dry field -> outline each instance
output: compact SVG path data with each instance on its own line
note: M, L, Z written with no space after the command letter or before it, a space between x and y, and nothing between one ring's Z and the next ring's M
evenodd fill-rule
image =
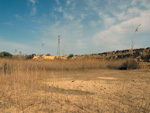
M96 60L76 61L38 61L28 60L26 61L18 60L0 59L0 113L150 113L150 69L122 70L108 69L106 64L110 64L111 62L100 61ZM120 61L118 64L116 62L110 65L120 65Z

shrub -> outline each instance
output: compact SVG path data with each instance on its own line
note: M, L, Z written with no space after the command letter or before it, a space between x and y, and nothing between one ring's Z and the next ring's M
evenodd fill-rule
M68 57L69 60L71 58L75 55L72 54L71 53Z
M36 56L36 54L33 54L29 55L25 58L28 59L33 59L34 56Z
M141 59L145 62L150 62L150 53L149 55L145 55L144 57L142 54Z
M45 55L47 56L51 56L51 54L49 53L47 54Z
M132 59L129 59L125 61L118 69L123 70L134 69L138 69L139 67L138 61L137 63L136 61Z
M1 58L12 58L13 55L8 52L1 52L0 55Z

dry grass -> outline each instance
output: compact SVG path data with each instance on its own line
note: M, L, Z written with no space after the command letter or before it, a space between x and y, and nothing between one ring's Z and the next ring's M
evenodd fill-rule
M3 67L5 63L6 65L7 63L8 69L11 69L11 71L17 70L18 69L24 71L30 71L31 69L31 71L35 70L33 71L40 70L54 70L52 71L56 70L58 71L59 70L72 70L93 69L100 69L100 68L102 69L107 67L107 65L106 61L95 59L87 59L81 60L83 59L75 60L22 60L6 59L0 59L0 63Z
M150 112L150 73L149 69L145 70L132 70L128 71L110 70L106 69L110 64L112 65L118 66L122 63L115 61L114 60L113 64L111 62L103 61L95 59L88 59L75 61L71 60L65 61L62 60L50 61L19 60L1 59L0 60L0 112L23 113L61 113L71 112L88 113L98 113L105 112L109 113L120 112L143 112L147 113ZM93 69L95 70L88 70Z

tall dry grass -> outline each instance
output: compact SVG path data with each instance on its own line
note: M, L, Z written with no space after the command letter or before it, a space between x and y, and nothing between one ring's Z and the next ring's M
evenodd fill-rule
M7 70L7 74L8 74L19 71L20 69L23 72L34 71L41 70L45 70L49 71L54 70L72 70L89 69L102 69L107 67L107 62L105 61L94 59L75 60L22 60L6 59L0 59L1 71L1 72L6 73L6 69Z
M64 75L62 73L66 71L76 71L94 69L108 69L106 68L114 69L118 69L118 68L124 61L125 60L115 61L108 61L96 59L92 59L72 60L56 60L52 61L46 60L28 60L6 59L0 59L0 112L20 112L29 113L45 112L49 113L54 112L105 112L111 112L113 111L118 112L122 112L121 107L118 107L118 105L114 105L114 107L111 107L111 104L104 102L97 96L86 95L78 96L73 96L65 94L51 92L51 89L42 82L45 81L52 78L52 77L60 75L60 76ZM103 111L100 107L104 107ZM145 106L148 108L148 105ZM108 105L107 107L104 105Z
M95 69L108 69L106 68L114 69L118 69L118 67L122 65L126 60L126 59L121 60L107 61L109 60L99 59L88 59L89 58L85 59L69 60L27 60L9 59L0 59L0 72L2 73L9 74L14 73L20 71L24 73L32 71L40 71L38 70L45 71L52 71L57 70L55 71L64 70L72 70Z

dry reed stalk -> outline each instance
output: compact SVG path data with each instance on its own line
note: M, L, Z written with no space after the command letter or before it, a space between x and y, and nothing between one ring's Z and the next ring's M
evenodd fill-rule
M74 110L74 112L91 112L104 111L105 113L105 110L101 110L101 106L105 107L104 105L109 106L104 109L110 110L109 111L113 110L117 112L121 111L123 104L124 103L131 100L131 98L125 98L122 94L117 97L113 98L117 103L119 99L119 106L115 104L112 108L113 103L105 104L112 101L110 100L105 102L101 99L105 100L109 98L113 99L107 95L111 92L106 92L104 97L100 97L102 92L99 88L100 93L97 97L96 93L94 96L89 95L81 96L72 95L47 92L47 87L43 82L53 77L56 78L52 74L52 72L58 76L63 74L63 78L66 75L65 70L69 70L68 74L70 70L73 74L75 72L77 73L79 71L72 71L75 70L81 70L80 72L84 69L102 69L106 67L107 69L107 65L113 63L116 65L121 64L119 63L123 61L103 61L95 59L74 60L62 61L64 60L48 61L18 60L0 59L0 62L3 64L7 63L10 68L12 64L14 68L11 68L11 73L7 73L7 75L4 74L4 70L0 76L0 85L3 87L0 87L0 91L1 91L5 92L8 96L5 96L4 111L6 111L8 107L8 103L13 103L9 105L12 106L17 106L17 109L21 109L25 112L30 112L43 110L60 112L62 111L67 112L71 112L71 110ZM124 72L114 73L116 70L115 71L111 70L101 70L103 71L95 76L99 76L103 75L104 76L113 75L113 74L117 77L121 76L123 77L122 73L126 76L130 75L130 71ZM124 86L122 87L121 91L125 92L126 88L127 83L132 81L126 79L126 82L123 83ZM87 73L83 76L83 80L88 78L89 80L91 79L87 77ZM113 80L115 81L106 81L109 83L114 83L118 81ZM15 94L15 96L10 96L10 99L7 99L10 92L10 95ZM132 111L134 106L129 107L128 106L129 110ZM135 75L140 73L131 73L132 76L137 76ZM29 107L34 109L33 111L29 111ZM92 73L90 73L89 77L95 75ZM10 91L6 90L6 87L10 88ZM90 89L90 84L87 85L88 89ZM144 96L144 98L149 99L148 97ZM121 79L121 85L123 79L120 77ZM15 98L15 101L11 102L14 98ZM144 106L144 104L143 104L138 106ZM62 70L60 71L54 71L55 70ZM28 100L26 102L24 98ZM38 89L39 88L45 88L43 89ZM147 105L145 108L148 109ZM144 108L143 107L140 109L142 110ZM80 79L82 78L76 78L78 79L76 80ZM48 108L50 107L50 104L52 108ZM37 87L37 90L36 88L33 87ZM104 72L106 71L107 73ZM142 75L137 75L140 76ZM118 92L120 91L119 89ZM42 106L41 108L39 107ZM36 106L36 111L35 109ZM118 108L116 109L113 108Z

